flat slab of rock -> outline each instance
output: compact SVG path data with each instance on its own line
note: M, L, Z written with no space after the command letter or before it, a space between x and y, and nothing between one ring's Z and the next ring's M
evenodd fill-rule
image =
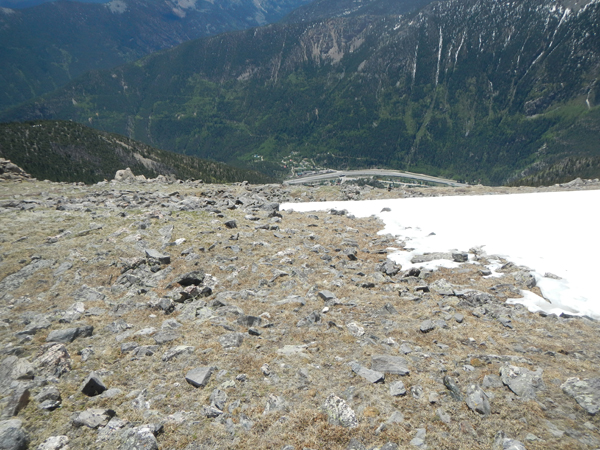
M79 413L74 414L71 420L72 424L77 427L84 426L94 429L105 426L110 420L110 419L116 415L115 411L109 409L105 409L91 408Z
M536 392L545 388L542 379L543 370L538 368L535 372L524 368L509 365L501 368L500 371L500 375L503 383L518 396L523 398L532 399L536 397Z
M478 384L473 384L468 386L466 393L466 402L468 407L472 410L482 415L488 415L491 413L491 409L488 397Z
M560 386L564 393L574 398L581 407L590 415L594 415L600 411L600 378L592 378L580 380L579 378L574 377L567 380Z
M162 264L170 264L171 260L171 259L170 255L163 253L160 252L154 249L147 249L146 248L145 253L148 259L158 260L157 261Z
M375 371L397 375L403 375L401 376L409 375L410 372L408 368L408 364L405 358L395 356L385 355L373 355L372 360L371 369Z
M54 330L50 332L45 342L70 343L76 339L82 337L87 337L92 336L93 332L93 326L82 326L80 327L70 328L58 330Z
M190 370L186 374L185 378L188 383L195 387L205 387L209 380L214 368L209 366L202 366Z
M244 335L240 333L228 333L218 338L219 343L221 344L223 348L228 348L239 347L243 344Z
M352 370L358 375L364 378L369 382L373 383L384 382L385 376L383 373L373 370L367 368L361 365L357 362L351 362L349 364Z

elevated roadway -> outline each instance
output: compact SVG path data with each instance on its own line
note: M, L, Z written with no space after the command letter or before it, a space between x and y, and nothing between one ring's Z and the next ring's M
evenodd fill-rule
M404 172L400 171L383 169L369 169L365 170L334 171L327 173L310 175L286 180L285 179L284 184L298 184L313 183L333 179L338 179L342 177L362 177L366 176L389 177L394 177L417 180L457 187L466 186L466 184L460 183L453 180L408 172Z

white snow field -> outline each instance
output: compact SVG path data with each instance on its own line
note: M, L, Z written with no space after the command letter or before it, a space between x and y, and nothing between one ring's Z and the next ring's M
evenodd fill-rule
M379 234L391 233L415 250L408 252L395 252L388 256L401 265L404 270L414 266L430 268L441 267L455 267L460 264L446 260L439 260L426 263L411 264L411 257L429 252L467 251L478 246L489 255L497 255L518 265L527 266L535 277L544 299L529 291L522 291L523 298L509 299L508 303L522 303L532 312L543 311L553 314L583 315L600 320L600 236L600 190L499 195L461 196L333 202L287 203L281 205L281 209L292 209L296 211L327 211L331 209L343 209L358 217L377 216L383 220L385 227ZM488 258L493 277L502 275L493 271L501 265L493 256ZM562 279L547 278L546 273L554 274ZM382 208L391 208L390 212L382 212Z

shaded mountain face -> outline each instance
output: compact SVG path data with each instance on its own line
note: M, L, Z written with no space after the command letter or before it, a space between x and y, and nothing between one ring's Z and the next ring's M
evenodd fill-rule
M47 179L52 181L93 183L113 178L117 170L130 167L134 174L154 178L161 175L184 179L198 179L214 183L247 181L257 183L264 183L272 180L258 173L233 167L220 163L160 150L122 136L95 130L77 123L65 121L38 121L23 123L0 124L0 157L10 160L38 179Z
M61 0L21 10L0 8L0 100L0 110L4 109L60 87L72 79L90 70L113 67L139 58L155 51L172 47L188 40L219 33L262 25L278 20L287 13L308 0L227 0L216 2L205 0L172 0L160 1L138 0L116 0L103 4L75 2Z
M506 1L486 0L454 0L432 4L410 16L362 16L332 19L306 24L273 25L194 41L114 70L90 73L45 98L1 116L5 121L38 118L71 118L99 128L119 132L162 148L241 164L261 160L282 164L291 155L305 156L332 167L358 167L381 166L425 172L472 182L503 183L559 163L566 157L598 156L600 44L600 2L594 1L573 10L549 0Z

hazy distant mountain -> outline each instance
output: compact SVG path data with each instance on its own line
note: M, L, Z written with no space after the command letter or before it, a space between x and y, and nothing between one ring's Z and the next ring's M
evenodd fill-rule
M410 15L363 15L317 21L274 25L192 41L117 69L90 73L44 98L0 116L5 120L40 118L70 118L103 129L118 132L162 148L242 164L259 159L280 165L291 155L307 157L334 168L378 166L413 170L470 181L501 183L545 171L553 180L575 169L597 166L600 147L600 3L596 0L572 9L552 0L451 0L433 3Z
M248 28L276 21L308 0L222 0L217 2L206 0L113 0L109 3L101 4L74 2L62 0L18 10L0 8L0 110L22 102L57 88L89 70L113 67L139 58L155 51L172 47L188 40L228 31Z
M0 7L15 9L22 9L53 1L56 0L0 0ZM106 3L111 0L78 0L79 2L86 3Z

